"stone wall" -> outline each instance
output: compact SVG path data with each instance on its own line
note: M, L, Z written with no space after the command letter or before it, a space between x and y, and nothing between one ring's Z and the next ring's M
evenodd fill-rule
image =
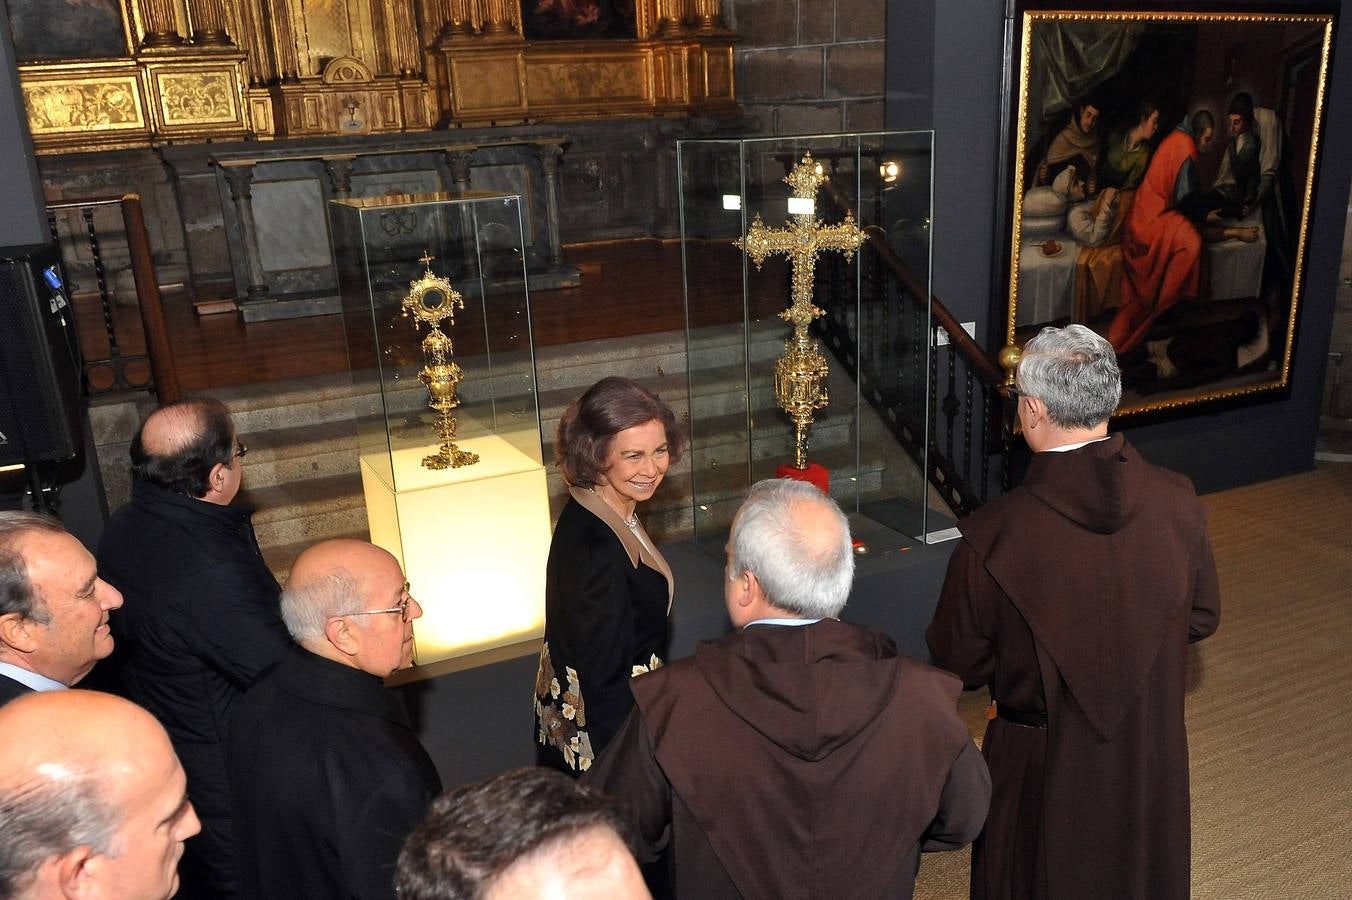
M736 49L736 75L738 99L746 113L759 121L759 133L767 136L878 130L882 129L885 74L885 0L723 0L725 23L744 38Z

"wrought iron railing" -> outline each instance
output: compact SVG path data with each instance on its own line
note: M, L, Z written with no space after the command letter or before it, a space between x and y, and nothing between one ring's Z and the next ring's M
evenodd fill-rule
M960 518L986 502L992 488L992 459L997 461L1001 490L1009 489L1013 414L1002 369L963 329L939 299L930 295L926 282L903 259L883 229L873 225L865 230L869 241L860 255L859 272L832 253L819 262L816 295L828 314L814 324L823 339L849 372L858 372L860 395L873 407L949 508ZM829 181L825 193L843 214L849 205ZM856 323L855 300L859 297Z
M67 275L79 280L70 299L77 307L97 297L103 327L102 342L82 340L83 372L87 389L92 396L137 390L153 390L161 404L175 401L181 394L175 370L149 239L139 194L128 194L121 197L89 199L47 204L47 216L52 239L61 249ZM145 348L143 353L126 353L117 333L116 309L111 282L112 267L106 245L108 232L116 229L113 216L99 214L106 211L116 214L124 232ZM59 213L72 213L65 235L59 227ZM105 351L83 348L107 346ZM93 290L88 290L87 279L93 281Z

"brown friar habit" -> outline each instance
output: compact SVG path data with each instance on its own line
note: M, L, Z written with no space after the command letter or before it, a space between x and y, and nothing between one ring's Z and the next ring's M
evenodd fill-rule
M1186 644L1212 634L1219 620L1219 590L1202 506L1186 478L1146 463L1119 434L1073 451L1036 453L1021 487L964 519L927 642L938 664L960 675L969 688L987 684L1002 713L989 724L983 746L995 790L986 827L973 849L972 898L1187 898L1190 893L1190 807L1184 705Z
M910 898L921 849L957 849L979 832L989 800L989 775L955 707L961 686L952 676L900 655L887 635L831 619L800 626L758 625L698 646L695 654L630 682L637 704L611 746L583 779L624 801L650 857L670 841L677 898Z

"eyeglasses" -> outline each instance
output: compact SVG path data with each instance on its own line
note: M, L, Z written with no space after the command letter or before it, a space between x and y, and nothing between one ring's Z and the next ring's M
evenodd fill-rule
M356 616L392 613L399 613L402 621L410 622L410 605L412 600L409 590L409 583L405 582L403 588L403 595L399 606L382 609L361 611L342 614L346 616Z
M244 443L237 439L235 441L235 450L232 459L237 458L242 458L246 456L248 452L248 448Z

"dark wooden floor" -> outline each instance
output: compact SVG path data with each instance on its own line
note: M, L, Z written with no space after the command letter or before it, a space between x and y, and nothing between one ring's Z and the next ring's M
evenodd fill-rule
M566 247L565 260L584 272L577 288L533 292L530 297L533 335L536 347L681 329L686 325L686 293L690 298L691 326L727 323L741 317L743 268L740 251L725 242L690 245L685 291L680 243L640 240ZM177 374L184 391L347 371L349 360L341 315L245 324L237 313L198 317L186 292L170 293L163 300ZM755 315L771 315L788 303L785 263L774 259L748 279ZM108 345L97 300L77 302L84 355L87 360L105 356ZM143 352L144 342L136 309L120 306L115 315L120 351L125 355Z

